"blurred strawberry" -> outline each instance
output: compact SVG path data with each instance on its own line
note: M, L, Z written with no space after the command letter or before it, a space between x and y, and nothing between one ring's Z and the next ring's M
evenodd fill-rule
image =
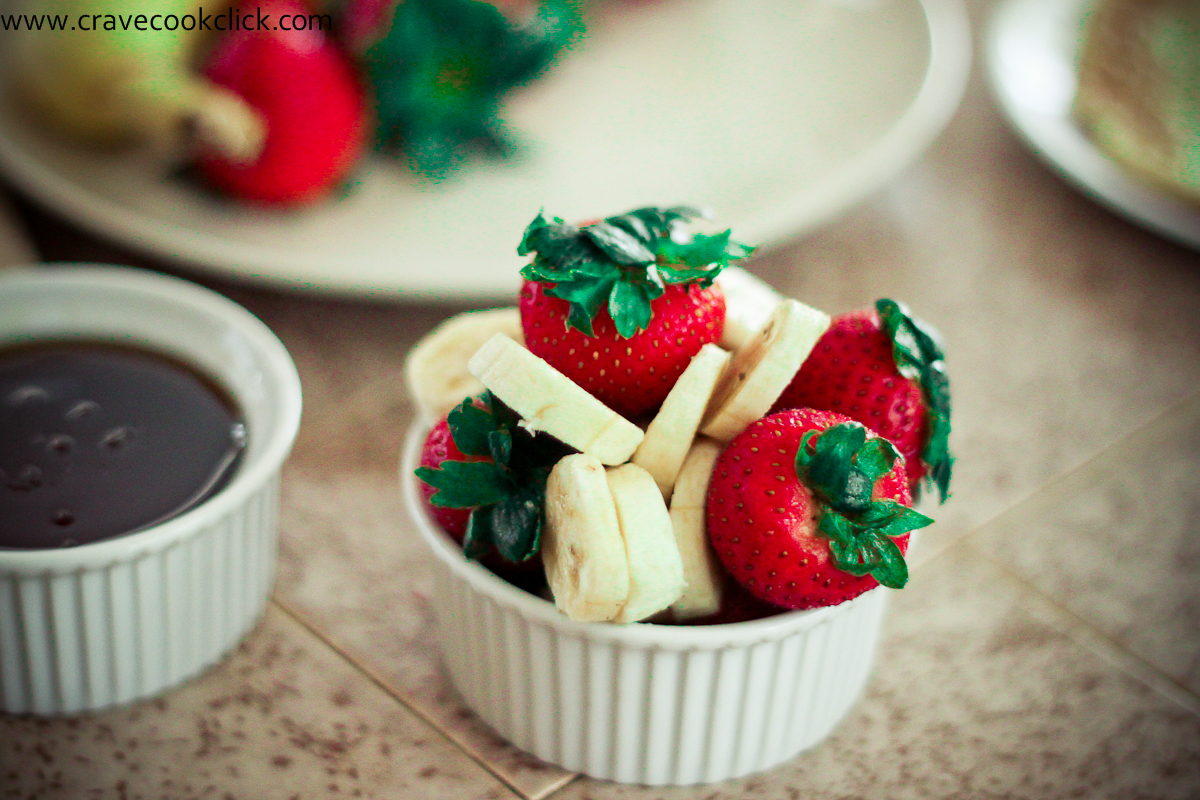
M363 92L350 62L321 31L272 29L228 31L217 42L202 70L209 79L243 97L265 120L267 132L262 152L250 163L238 163L212 152L202 153L198 161L200 173L216 187L238 199L271 204L300 204L320 198L340 183L362 154L366 133L366 108ZM284 15L308 15L308 9L293 0L265 0L260 9L276 29Z

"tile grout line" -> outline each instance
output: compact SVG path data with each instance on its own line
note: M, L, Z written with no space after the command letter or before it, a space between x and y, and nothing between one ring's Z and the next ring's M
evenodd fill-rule
M980 531L997 523L1035 499L1054 486L1089 467L1104 456L1119 447L1131 438L1194 403L1200 403L1200 391L1196 391L1167 406L1143 423L1119 436L1090 455L1083 460L1051 478L983 521L973 526L936 551L931 553L911 569L916 571L956 546L965 542Z
M479 756L468 749L426 713L406 699L403 692L366 663L367 659L363 658L325 633L309 614L272 594L270 603L332 650L344 661L405 709L412 713L452 744L457 749L508 788L516 795L527 800L542 800L554 791L558 791L577 776L569 775L562 784L549 787L551 791L543 791L531 796L522 791Z
M963 540L957 544L1001 573L1003 577L1019 587L1022 602L1032 598L1046 611L1055 618L1062 632L1077 643L1099 656L1124 673L1144 684L1154 691L1195 714L1200 715L1200 694L1118 641L1011 569L971 543Z
M574 773L560 778L560 782L553 784L530 798L530 800L545 800L555 794L564 789L578 778L583 777L581 773Z

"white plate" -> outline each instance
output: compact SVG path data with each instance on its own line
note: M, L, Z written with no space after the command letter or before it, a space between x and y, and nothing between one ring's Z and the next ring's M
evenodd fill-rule
M345 293L474 301L511 296L518 281L515 248L524 227L539 211L573 220L649 205L688 202L708 206L745 241L771 243L824 222L884 184L928 146L958 106L969 67L969 32L961 0L663 0L643 4L599 3L587 39L543 80L514 96L505 117L528 147L519 162L479 165L440 185L422 185L397 163L374 157L360 171L361 185L351 197L284 214L215 200L143 155L103 156L59 144L44 136L0 94L0 168L17 187L83 226L152 255L237 278Z
M1154 186L1137 180L1096 148L1071 118L1071 108L1076 89L1076 58L1081 36L1083 15L1091 0L1009 0L997 10L989 28L987 59L992 84L1002 109L1035 153L1086 194L1134 222L1187 246L1200 247L1200 209Z

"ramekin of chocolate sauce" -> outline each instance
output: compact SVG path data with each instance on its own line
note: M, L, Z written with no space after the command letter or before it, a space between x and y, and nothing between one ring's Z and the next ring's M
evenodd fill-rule
M187 282L127 268L53 265L0 275L0 711L20 713L74 713L149 697L194 675L231 649L262 614L273 578L276 552L279 471L299 428L301 393L295 367L280 341L253 315L220 295Z

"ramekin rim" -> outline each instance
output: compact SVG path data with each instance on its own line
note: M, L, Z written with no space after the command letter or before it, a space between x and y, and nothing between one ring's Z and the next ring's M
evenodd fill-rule
M161 551L197 534L245 504L278 475L292 447L299 428L302 405L301 385L296 367L282 342L263 322L245 308L223 295L187 280L120 265L65 262L0 274L0 291L7 287L29 286L81 285L138 294L214 317L238 329L259 356L264 377L277 385L279 401L272 427L265 433L266 445L243 462L228 485L195 508L148 529L71 547L47 549L0 549L0 574L34 574L74 572L129 561L148 553Z

